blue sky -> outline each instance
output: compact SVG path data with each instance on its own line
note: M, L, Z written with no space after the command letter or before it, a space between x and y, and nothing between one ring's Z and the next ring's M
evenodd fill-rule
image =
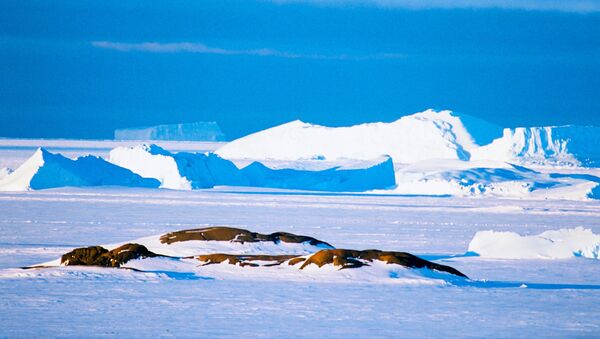
M33 137L111 138L113 128L191 121L214 120L233 138L294 119L336 126L371 121L393 121L400 116L429 108L452 109L507 126L524 126L573 123L600 125L600 1L564 1L542 0L507 1L319 0L235 1L23 1L3 0L0 4L0 137Z

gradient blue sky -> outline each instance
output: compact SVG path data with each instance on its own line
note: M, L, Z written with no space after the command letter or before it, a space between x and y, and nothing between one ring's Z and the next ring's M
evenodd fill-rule
M525 0L521 1L365 0L191 1L42 1L4 0L0 2L0 137L27 137L111 138L113 128L167 123L216 120L230 139L293 119L338 126L370 121L392 121L403 115L430 108L452 109L507 126L524 126L573 123L600 125L600 1Z

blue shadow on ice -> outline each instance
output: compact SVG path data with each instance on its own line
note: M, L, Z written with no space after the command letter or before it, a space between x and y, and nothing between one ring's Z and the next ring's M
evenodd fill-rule
M154 270L145 270L142 272L147 273L153 273L159 275L163 275L171 279L176 280L214 280L214 278L210 277L199 276L191 272L176 272L172 271Z
M543 290L561 290L565 289L582 290L600 290L600 285L584 284L563 284L541 283L535 283L512 281L498 281L465 279L460 277L445 275L443 277L438 274L433 274L423 270L422 274L431 278L442 279L455 286L462 287L491 288L523 288ZM456 254L450 255L446 254L430 255L418 255L423 259L431 261L448 259L452 259L470 257L478 257L479 255L473 252L467 252L463 254Z
M427 255L429 254L422 255L424 254L419 254L419 257L426 260L431 261L438 260L451 259L469 257L477 257L480 255L474 252L467 252L463 254L435 254Z
M522 288L542 290L561 290L565 289L580 290L600 290L600 285L582 284L561 284L539 283L518 282L506 281L497 281L475 280L469 280L463 279L462 281L457 279L449 282L456 286L463 287L490 288Z

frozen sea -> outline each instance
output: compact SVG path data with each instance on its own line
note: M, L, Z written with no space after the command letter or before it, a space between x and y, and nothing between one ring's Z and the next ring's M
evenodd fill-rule
M600 333L600 261L588 258L503 260L464 255L474 234L481 230L512 231L524 235L539 234L548 230L581 226L600 234L600 201L524 200L318 193L219 187L209 190L181 191L108 187L104 188L67 188L25 192L0 192L0 337L83 337L96 336L171 337L449 337L598 337ZM150 274L112 269L71 269L55 275L19 275L20 267L53 260L75 247L122 242L164 232L211 225L227 225L264 233L283 231L312 236L342 248L406 251L457 268L475 281L471 284L439 285L401 285L352 282L328 283L309 281L207 279L183 274ZM13 160L33 151L6 147L0 153L9 151Z

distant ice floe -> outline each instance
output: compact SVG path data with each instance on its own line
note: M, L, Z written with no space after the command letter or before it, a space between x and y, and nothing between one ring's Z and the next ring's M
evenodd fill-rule
M216 122L212 121L207 121L203 122L198 122L178 124L172 124L143 127L137 127L118 129L114 131L114 140L160 140L183 141L225 141L226 137Z
M512 232L481 231L476 233L469 245L468 251L475 253L483 257L503 259L560 259L574 257L583 257L595 259L600 259L600 234L595 234L589 229L585 229L581 227L570 229L564 229L547 231L537 235L525 236Z

